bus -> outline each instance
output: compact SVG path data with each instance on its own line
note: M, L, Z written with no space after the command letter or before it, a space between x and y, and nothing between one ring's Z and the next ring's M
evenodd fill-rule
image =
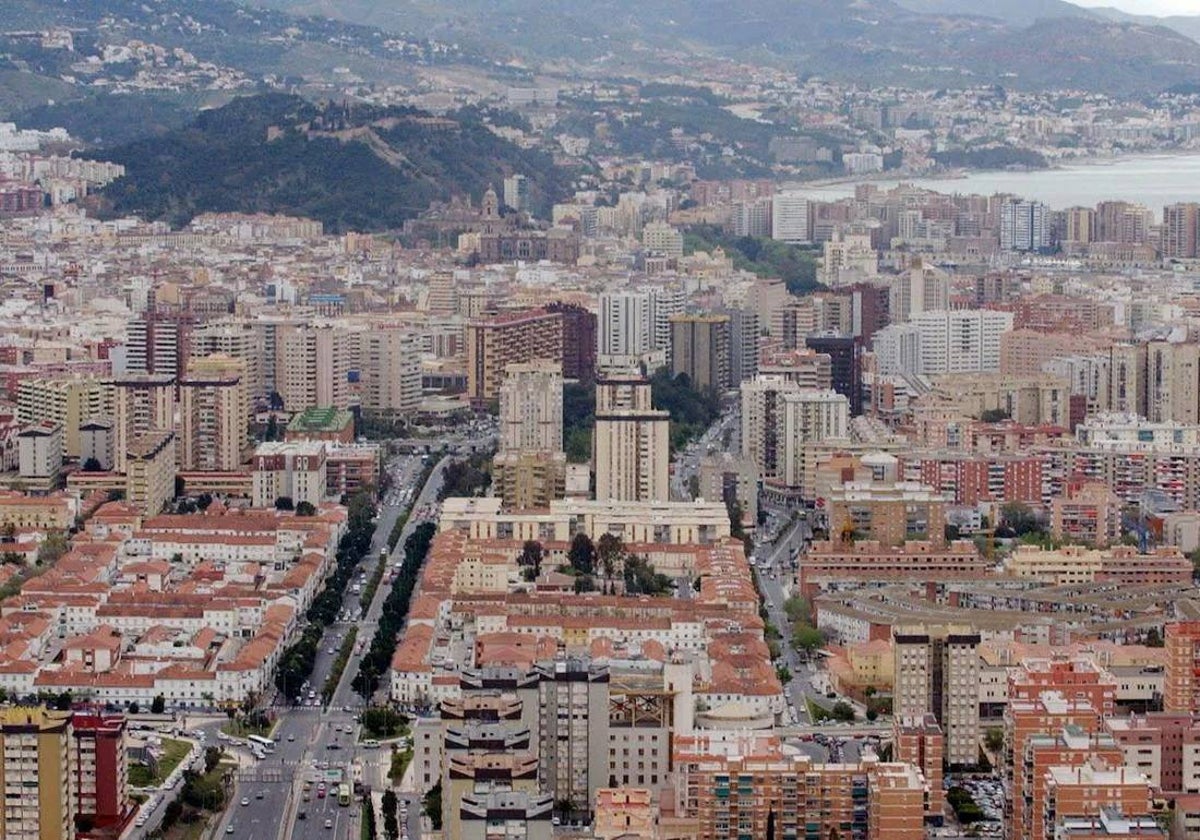
M351 803L351 786L345 782L339 785L337 792L339 806L349 806Z
M252 734L247 736L247 740L252 745L257 745L261 747L265 750L269 750L273 751L275 745L275 741L269 738L264 737Z

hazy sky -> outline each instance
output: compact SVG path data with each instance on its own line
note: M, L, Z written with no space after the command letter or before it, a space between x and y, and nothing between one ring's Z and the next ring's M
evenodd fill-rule
M1108 6L1117 8L1130 13L1160 15L1180 14L1185 15L1200 15L1200 0L1071 0L1078 5L1091 7L1098 6Z

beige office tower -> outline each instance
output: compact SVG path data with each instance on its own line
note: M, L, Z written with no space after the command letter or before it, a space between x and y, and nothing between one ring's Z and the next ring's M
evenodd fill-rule
M890 323L908 322L921 313L950 309L950 287L949 274L931 265L924 265L918 257L912 267L891 278L889 289Z
M563 447L563 380L560 363L548 361L535 362L507 365L499 394L500 432L499 451L504 452L560 452Z
M114 417L114 389L111 383L89 378L67 379L26 379L21 381L18 392L17 414L19 422L26 424L48 421L63 427L63 458L81 459L81 426L93 419Z
M140 436L161 431L173 432L175 428L175 380L173 376L148 375L124 377L113 381L114 395L114 423L113 438L114 468L116 472L125 473L128 451L132 441Z
M432 274L428 280L427 287L426 311L432 315L449 315L458 312L458 298L457 289L453 272L447 271L439 271Z
M239 360L244 364L243 382L251 401L263 396L270 390L266 386L266 365L274 359L268 360L265 352L264 331L249 321L226 321L209 323L197 326L191 336L191 358L197 359L215 355L227 355Z
M636 376L608 377L596 383L596 416L593 447L593 464L596 480L596 500L657 502L669 500L669 413L652 409L650 384L643 378Z
M421 391L420 351L416 337L409 330L396 326L381 326L362 333L361 402L364 410L383 417L408 417L416 413L420 405Z
M931 713L943 729L945 740L945 759L948 766L973 766L978 763L980 727L979 718L979 633L971 628L959 626L897 626L893 631L895 666L894 713L897 718L919 717Z
M249 440L248 427L250 413L248 391L243 377L246 364L240 359L218 354L199 359L193 357L188 364L187 377L180 383L179 416L179 466L181 470L227 472L239 469L248 454Z

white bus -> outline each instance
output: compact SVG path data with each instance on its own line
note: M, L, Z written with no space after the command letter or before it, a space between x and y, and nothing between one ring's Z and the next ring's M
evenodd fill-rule
M257 745L266 750L273 750L275 743L272 739L252 734L247 736L247 740L253 745Z

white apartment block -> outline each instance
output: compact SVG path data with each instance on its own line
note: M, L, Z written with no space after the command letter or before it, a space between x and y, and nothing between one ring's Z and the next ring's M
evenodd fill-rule
M547 362L508 365L499 393L500 452L560 452L563 446L563 380L560 364Z
M945 310L918 314L913 320L919 332L920 350L920 373L924 375L937 375L951 373L996 372L1000 366L1001 334L1013 328L1013 313L986 310Z
M811 235L809 219L809 201L803 194L796 192L781 192L772 197L771 220L771 239L792 243L807 243L811 241Z

